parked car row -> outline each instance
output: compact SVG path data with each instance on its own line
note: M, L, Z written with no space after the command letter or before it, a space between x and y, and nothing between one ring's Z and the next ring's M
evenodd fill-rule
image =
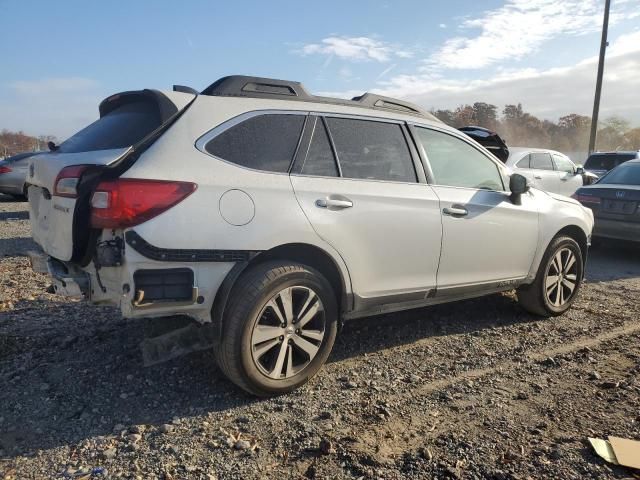
M574 197L584 205L592 210L595 218L594 237L601 238L608 238L640 242L640 211L638 207L640 203L640 159L633 159L620 164L607 173L595 184L578 189Z
M473 139L408 102L367 93L349 100L312 96L297 82L239 76L221 78L200 93L180 86L169 92L146 90L115 94L99 104L100 119L65 141L54 152L31 158L28 175L30 219L34 238L46 253L32 256L33 268L50 272L56 292L119 307L126 318L186 315L205 327L213 339L217 361L223 372L240 387L259 396L287 393L306 382L325 363L344 320L442 303L515 289L522 307L535 315L556 316L568 310L580 289L593 225L593 212L574 199L530 187L526 177L508 167Z

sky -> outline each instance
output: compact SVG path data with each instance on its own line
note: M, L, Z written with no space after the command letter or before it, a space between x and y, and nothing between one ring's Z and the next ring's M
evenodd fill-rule
M309 2L244 0L240 2L153 0L94 2L83 0L0 0L0 129L20 130L33 135L53 134L61 140L97 118L99 101L113 93L144 88L169 89L176 83L202 90L222 75L243 74L301 81L313 93L349 98L370 91L410 100L428 109L451 108L478 101L493 103L502 109L505 104L521 102L526 111L553 121L568 113L591 115L604 0L362 0ZM601 118L617 114L640 126L640 0L613 0L601 111Z

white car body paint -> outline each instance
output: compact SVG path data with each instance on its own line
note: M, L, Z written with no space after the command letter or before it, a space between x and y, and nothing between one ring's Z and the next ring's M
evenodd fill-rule
M520 147L509 147L510 154L508 159L505 164L514 171L528 178L532 185L541 190L547 191L566 196L571 196L579 188L583 186L583 179L581 175L576 173L577 166L565 155L559 152L552 150L536 148ZM523 158L532 153L547 153L553 158L556 156L560 157L566 162L570 163L573 167L573 173L568 172L555 169L556 164L554 159L554 170L527 168L523 168L517 165Z
M594 226L591 211L569 199L532 189L521 197L520 205L512 202L509 191L491 191L441 186L428 184L327 178L252 170L223 160L197 149L199 138L215 129L222 131L238 117L249 112L280 111L348 115L408 123L444 131L474 145L496 164L507 186L511 171L484 149L453 128L427 118L351 106L275 99L220 97L200 95L184 113L121 177L193 182L198 188L178 205L131 229L154 247L176 250L210 250L267 251L283 245L304 244L319 248L331 258L343 279L344 295L357 297L356 314L400 309L504 290L532 280L548 243L564 227L578 227L588 239ZM94 262L82 268L90 277L91 301L119 305L125 318L186 314L203 323L211 321L211 310L216 293L236 262L211 262L189 263L150 260L127 244L121 266L101 267L98 280ZM75 162L109 164L125 151L71 159L69 155L48 167L36 161L35 196L31 201L33 236L48 254L64 262L71 258L73 199L54 199L69 212L56 211L41 191L51 188L58 170ZM194 286L205 301L186 305L155 305L145 308L136 308L133 287L135 270L167 268L189 267L194 273ZM317 207L316 201L334 195L348 197L354 208L334 211ZM441 209L462 202L471 210L466 218L445 217ZM164 91L180 110L192 99L193 95ZM101 242L123 237L125 230L103 230ZM229 194L234 191L243 192L236 207ZM249 216L247 196L255 209Z

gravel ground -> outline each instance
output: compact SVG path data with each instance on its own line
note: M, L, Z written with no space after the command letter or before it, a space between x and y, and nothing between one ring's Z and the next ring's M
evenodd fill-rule
M605 463L590 450L587 436L640 438L640 303L640 256L631 246L593 249L588 270L588 281L573 309L557 319L539 319L522 312L509 294L354 321L345 325L330 360L315 379L295 393L266 401L249 397L223 378L208 352L200 352L144 369L138 345L144 335L143 321L124 321L114 309L95 307L47 294L47 277L31 272L24 252L36 247L30 239L26 204L0 197L0 479L97 478L147 479L242 479L265 478L387 479L440 478L546 479L633 478L634 471Z

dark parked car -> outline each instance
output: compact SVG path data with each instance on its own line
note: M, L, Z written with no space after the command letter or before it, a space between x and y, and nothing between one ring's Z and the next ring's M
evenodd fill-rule
M479 143L492 153L493 155L504 163L509 157L509 150L507 144L497 133L482 127L474 126L467 126L458 129Z
M586 161L584 167L586 171L601 177L609 171L621 164L629 160L640 159L640 151L616 151L614 152L596 152L590 155Z
M591 208L595 218L594 237L609 238L640 242L640 212L638 207L640 203L640 160L630 160L613 169L595 184L583 187L577 190L573 197L585 206Z

